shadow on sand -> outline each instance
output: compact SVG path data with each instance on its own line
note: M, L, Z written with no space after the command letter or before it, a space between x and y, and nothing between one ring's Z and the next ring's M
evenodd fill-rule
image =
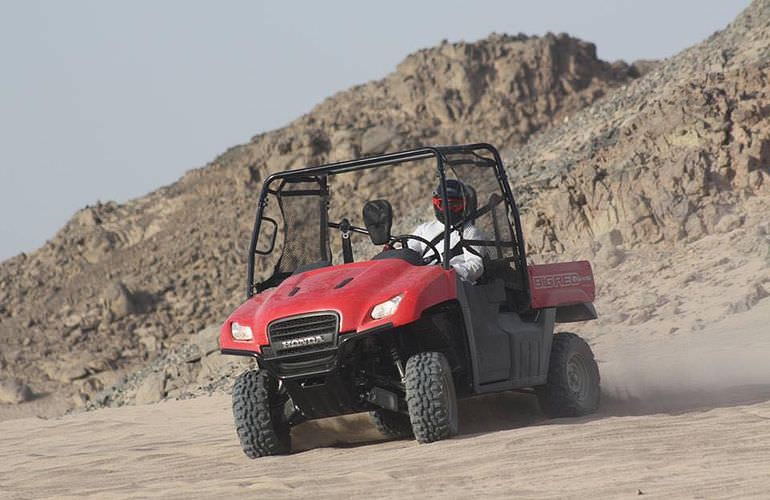
M461 400L458 405L461 436L465 436L529 426L548 420L540 412L536 398L532 395L511 392L479 396ZM304 423L292 429L293 451L297 452L322 447L349 448L381 443L390 440L384 437L374 428L366 413L346 416L315 420Z
M705 411L716 408L746 405L770 400L770 385L747 385L719 391L665 391L648 394L643 398L612 395L603 392L601 407L596 414L584 417L553 420L542 415L535 395L513 392L493 394L464 399L459 402L460 435L455 439L465 439L480 434L553 423L578 424L614 416L650 415L662 413L674 415L697 411ZM367 414L351 415L310 421L292 429L293 451L298 452L322 447L351 448L379 444L390 440L380 435L371 423Z

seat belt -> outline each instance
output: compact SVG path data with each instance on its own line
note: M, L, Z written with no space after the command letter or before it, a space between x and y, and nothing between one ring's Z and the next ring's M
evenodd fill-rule
M463 250L466 249L471 253L476 256L483 258L481 254L468 244L466 242L461 232L458 229L459 236L459 240L449 251L449 260L459 255L463 255ZM434 246L443 239L444 235L442 230L431 242ZM424 253L429 251L431 249L427 248Z

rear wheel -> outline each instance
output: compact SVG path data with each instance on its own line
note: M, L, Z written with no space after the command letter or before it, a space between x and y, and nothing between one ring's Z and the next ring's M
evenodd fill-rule
M577 335L565 332L556 334L553 339L547 381L546 385L537 387L536 391L541 410L550 417L571 417L589 414L597 410L600 398L600 380L599 371L592 351L589 345Z
M237 378L233 387L233 412L236 428L244 453L251 458L289 453L291 448L290 429L284 410L289 398L285 391L280 390L276 379L265 372L250 370L243 373Z
M370 418L378 430L384 435L389 438L403 438L412 437L413 433L410 418L408 415L384 409L380 409L370 412Z
M408 359L405 370L405 384L407 405L414 435L417 441L421 443L428 443L444 439L457 434L458 430L458 415L456 393L450 366L444 354L437 352L423 352L413 355Z

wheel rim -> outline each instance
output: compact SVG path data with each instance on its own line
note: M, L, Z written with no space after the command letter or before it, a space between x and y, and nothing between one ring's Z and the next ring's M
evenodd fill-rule
M579 354L571 356L566 366L567 383L569 388L578 399L582 401L588 397L590 390L590 380L588 367L585 358Z

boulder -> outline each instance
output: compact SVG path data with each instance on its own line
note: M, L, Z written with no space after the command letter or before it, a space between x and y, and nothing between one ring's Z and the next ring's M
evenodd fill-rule
M143 345L149 355L154 355L161 351L161 343L155 335L155 330L152 328L143 327L135 329L134 333L139 340L139 343Z
M153 372L145 378L145 379L138 387L135 394L135 404L148 404L160 401L165 395L165 374L161 372Z
M219 350L219 341L220 325L211 325L201 330L196 334L194 342L197 346L202 356L206 356L214 352Z
M16 379L7 379L5 380L0 380L0 403L11 404L17 404L31 400L35 396L31 390L27 385Z
M130 314L137 312L137 305L132 294L123 282L118 281L113 283L104 290L102 297L103 303L112 315L113 319L120 319Z
M727 214L722 217L714 228L717 233L726 233L738 228L742 225L743 219L739 216L735 214Z
M394 142L397 142L397 133L391 128L383 126L375 126L366 130L361 137L361 154L366 155L377 154L386 152Z
M596 256L597 264L605 266L607 268L611 269L615 268L624 262L626 258L626 254L620 247L612 246L603 246L597 254Z
M613 247L622 245L624 240L621 232L617 229L613 229L597 237L597 241L599 242L602 247Z
M86 377L88 373L87 365L91 358L86 359L67 358L56 361L48 361L40 364L41 371L47 375L52 380L67 383Z
M223 355L217 352L215 352L201 359L201 368L197 378L198 383L204 383L210 380L214 380L224 376L231 375L235 372L240 372L251 364L252 360L246 357Z

